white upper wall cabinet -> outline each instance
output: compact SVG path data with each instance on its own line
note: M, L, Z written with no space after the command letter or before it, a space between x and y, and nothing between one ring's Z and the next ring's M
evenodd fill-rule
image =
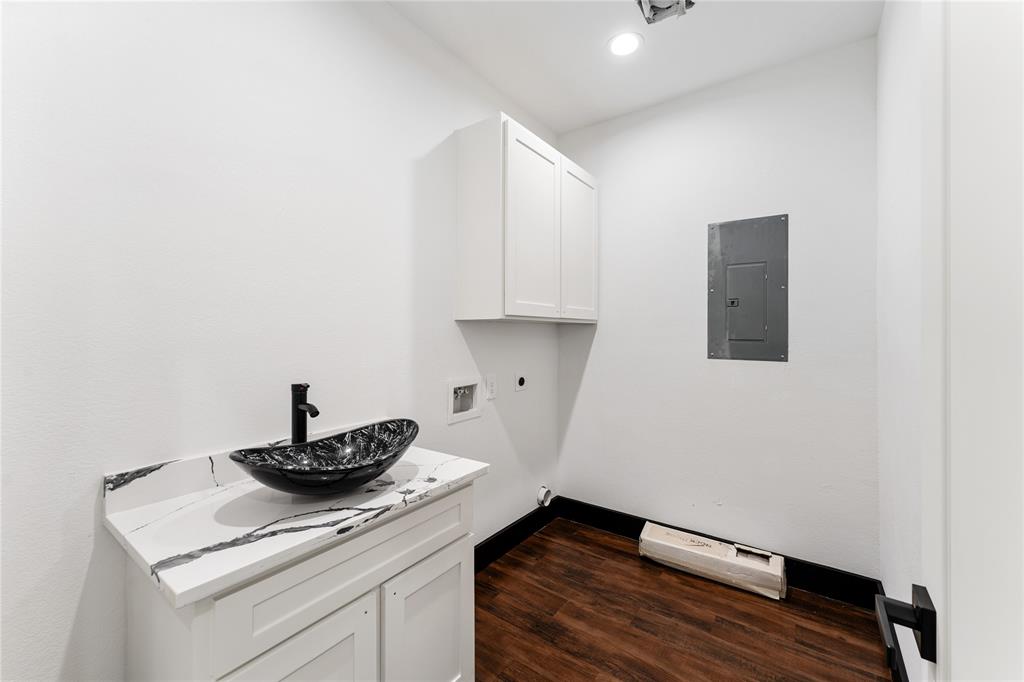
M598 271L598 231L596 182L588 173L567 159L562 157L560 173L561 197L560 201L561 227L561 317L582 320L597 320Z
M455 320L529 319L568 322L597 322L598 254L597 192L595 179L534 134L503 113L458 132L458 267Z
M505 242L505 315L557 318L560 313L560 153L511 119L505 122L505 173L504 178Z

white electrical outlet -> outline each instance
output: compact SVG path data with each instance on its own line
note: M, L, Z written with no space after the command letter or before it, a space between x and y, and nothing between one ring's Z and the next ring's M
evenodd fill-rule
M497 393L497 379L495 374L487 374L485 377L485 383L484 387L485 393L485 398L488 400L495 400Z
M516 374L514 378L514 390L517 392L521 391L526 390L528 386L528 382L525 376L520 374Z

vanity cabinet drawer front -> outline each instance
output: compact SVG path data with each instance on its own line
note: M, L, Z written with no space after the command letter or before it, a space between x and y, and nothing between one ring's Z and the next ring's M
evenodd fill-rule
M289 639L228 675L223 680L240 681L244 680L277 681L287 680L349 682L378 680L379 662L379 592L374 590Z
M395 575L470 532L472 525L472 489L467 487L416 508L378 528L299 562L246 587L213 600L211 656L214 676L221 676L260 654L379 585Z

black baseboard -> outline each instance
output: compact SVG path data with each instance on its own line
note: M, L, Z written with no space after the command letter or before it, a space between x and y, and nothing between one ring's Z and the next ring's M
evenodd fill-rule
M875 606L875 595L885 595L881 580L831 567L787 556L786 561L786 571L788 586L804 590L873 611Z
M638 540L647 519L562 496L555 496L547 508L540 507L491 536L476 547L475 560L476 571L479 571L527 538L555 518L563 518L622 536ZM881 582L875 579L792 557L786 556L787 583L792 588L804 590L866 609L873 609L875 594L884 594ZM661 525L730 543L734 541L655 521Z
M555 518L551 506L547 507L538 507L532 511L476 545L474 556L475 571L479 572L542 528Z

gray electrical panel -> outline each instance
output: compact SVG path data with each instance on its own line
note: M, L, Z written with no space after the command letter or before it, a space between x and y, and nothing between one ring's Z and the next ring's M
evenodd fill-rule
M788 214L709 224L708 229L708 358L777 361L788 361Z

